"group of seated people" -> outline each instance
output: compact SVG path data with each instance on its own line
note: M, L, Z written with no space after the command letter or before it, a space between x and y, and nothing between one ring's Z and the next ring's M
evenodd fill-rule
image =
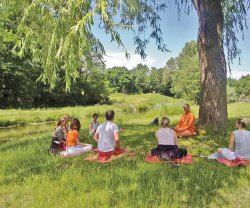
M157 140L157 147L151 150L151 155L156 156L161 160L172 160L182 158L187 155L187 150L183 148L178 148L178 137L180 138L188 136L196 136L198 131L195 126L195 119L194 115L190 110L189 104L185 104L183 107L185 112L182 116L177 126L173 129L169 127L170 123L170 119L164 116L161 120L161 128L156 131L155 136ZM121 147L119 137L119 127L114 123L115 113L113 110L108 110L105 115L106 121L100 124L97 120L99 115L97 114L93 114L93 119L90 124L89 129L90 136L97 142L97 155L91 158L91 160L97 159L107 161L126 154L129 151ZM80 121L77 119L72 119L70 126L68 126L69 116L65 115L63 118L59 119L57 126L53 134L50 150L54 155L58 153L62 156L76 156L90 151L93 149L93 145L80 142L79 131L81 127ZM215 153L208 157L210 159L215 159L219 157L222 157L229 160L233 160L238 157L246 160L250 160L250 131L246 130L246 123L242 118L236 121L236 127L238 130L232 132L230 138L229 149L225 148L219 148L217 153Z

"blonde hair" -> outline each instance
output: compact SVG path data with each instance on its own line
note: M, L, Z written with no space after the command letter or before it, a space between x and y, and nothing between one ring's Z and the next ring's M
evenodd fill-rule
M169 118L165 117L164 116L161 120L161 124L163 127L167 127L168 126L170 122Z

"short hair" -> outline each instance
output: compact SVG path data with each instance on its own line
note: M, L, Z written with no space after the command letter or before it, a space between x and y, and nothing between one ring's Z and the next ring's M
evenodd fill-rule
M190 105L187 103L186 103L182 106L188 106L190 109Z
M170 123L170 122L169 118L165 117L164 116L161 120L161 124L163 127L167 127Z
M243 118L242 120L241 118L237 120L237 123L241 125L243 127L241 128L246 128L247 124L247 123Z
M79 120L74 118L73 120L72 118L72 121L70 125L70 129L79 131L81 127L80 121Z
M98 117L100 116L96 113L95 113L91 116L94 117Z
M105 115L106 119L106 120L110 121L114 119L115 112L112 110L107 110Z

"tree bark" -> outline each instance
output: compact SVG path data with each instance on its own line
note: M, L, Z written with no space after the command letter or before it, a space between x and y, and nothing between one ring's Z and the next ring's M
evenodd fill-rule
M197 40L199 55L199 59L201 70L201 87L199 117L199 121L200 125L205 126L211 126L213 131L217 131L224 127L227 122L228 118L227 107L227 96L226 92L227 80L227 75L225 57L223 47L223 16L221 4L221 0L193 0L193 3L198 14L199 21L198 42Z

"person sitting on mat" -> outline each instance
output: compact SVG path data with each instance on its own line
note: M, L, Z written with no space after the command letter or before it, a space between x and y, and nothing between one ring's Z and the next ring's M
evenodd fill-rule
M99 152L98 156L98 160L103 161L108 161L117 157L118 156L122 156L124 152L125 154L125 149L121 148L120 146L119 133L119 129L117 125L113 123L115 112L112 110L108 110L105 115L106 119L106 121L100 124L97 129L95 134L94 135L94 139L98 144L98 152Z
M161 160L173 160L179 158L185 157L187 154L187 150L182 148L178 148L178 139L176 134L175 131L168 127L170 123L170 122L169 118L165 117L164 116L161 120L161 122L162 128L156 131L155 135L158 143L157 147L151 150L151 154L152 156L156 156Z
M238 158L245 160L250 160L250 131L246 130L247 122L243 119L238 119L235 124L235 127L239 129L234 131L230 134L229 148L218 148L218 151L207 157L210 159L224 158L227 160L234 160Z
M183 108L185 112L182 116L179 122L179 123L175 128L176 133L178 137L183 138L181 137L194 136L198 134L198 132L195 126L195 118L194 114L190 111L190 107L189 104L184 104Z

